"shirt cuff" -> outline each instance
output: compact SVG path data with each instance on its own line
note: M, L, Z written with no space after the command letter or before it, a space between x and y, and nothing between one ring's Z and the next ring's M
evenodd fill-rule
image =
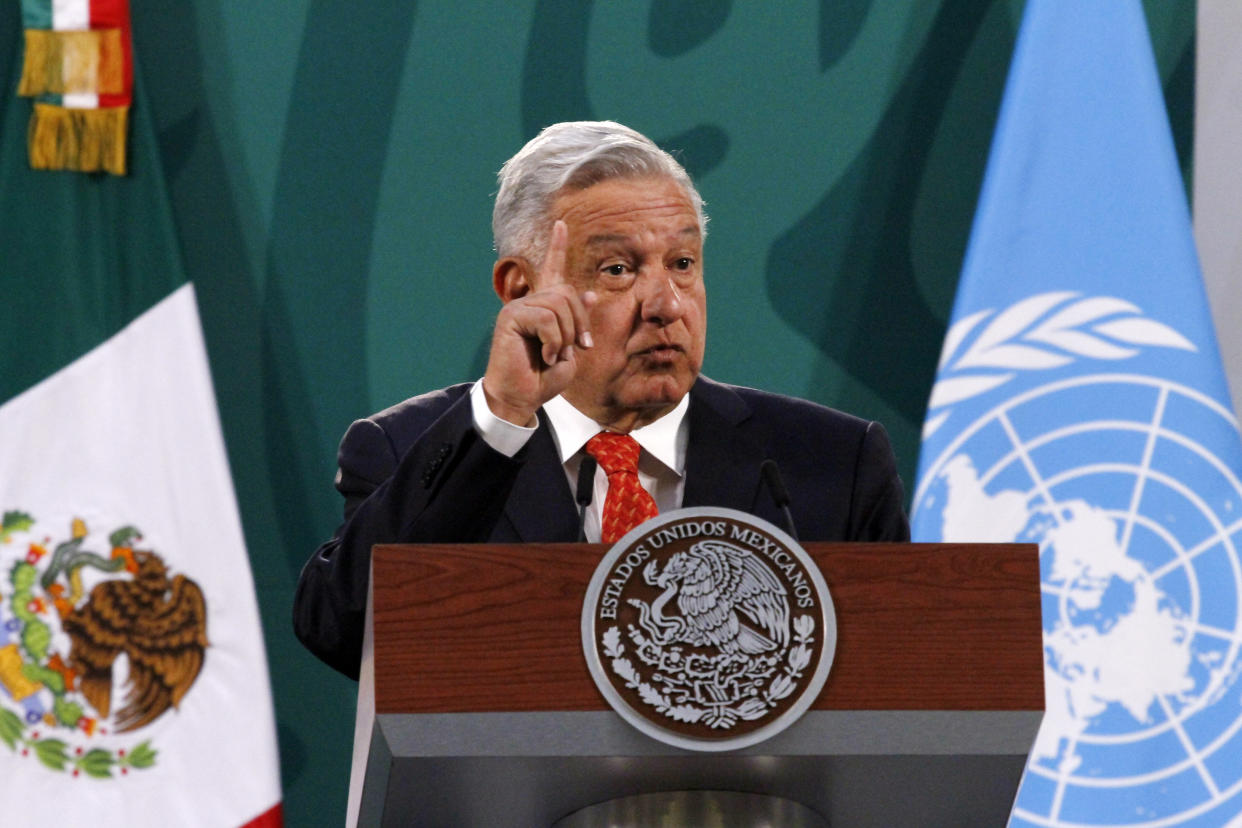
M483 382L481 378L471 389L472 422L475 429L489 446L508 457L513 457L526 443L539 426L527 427L517 425L496 416L488 406L483 389Z

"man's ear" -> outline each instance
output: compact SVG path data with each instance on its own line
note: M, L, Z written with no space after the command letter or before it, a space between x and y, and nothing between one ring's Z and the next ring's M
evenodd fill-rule
M494 290L502 302L506 304L535 290L533 277L534 269L524 257L504 257L495 263L493 271L493 284Z

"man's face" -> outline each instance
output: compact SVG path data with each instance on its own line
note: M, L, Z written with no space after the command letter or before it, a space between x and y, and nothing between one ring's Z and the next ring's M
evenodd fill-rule
M689 390L701 368L705 342L706 310L703 277L703 242L694 205L676 182L665 178L609 179L586 189L564 193L553 203L552 220L564 219L569 233L565 278L581 292L591 290L598 296L589 313L594 348L576 350L577 370L563 396L597 422L627 431L655 420L676 405Z

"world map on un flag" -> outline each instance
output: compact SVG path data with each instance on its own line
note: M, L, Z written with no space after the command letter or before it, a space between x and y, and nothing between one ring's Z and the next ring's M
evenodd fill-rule
M950 392L957 425L925 443L924 467L913 508L916 527L939 528L939 539L1040 544L1047 712L1015 804L1013 825L1098 826L1242 825L1242 683L1239 540L1242 536L1242 484L1238 476L1238 428L1233 414L1211 396L1165 375L1098 370L1104 357L1141 370L1143 360L1128 359L1146 349L1191 350L1193 346L1173 330L1150 322L1146 334L1125 344L1130 354L1078 353L1060 372L1029 364L1017 350L992 361L994 384L1012 384L1008 393ZM1012 346L1022 325L1009 316L1010 336L993 335L993 350ZM1072 294L1045 294L1041 313L1056 303L1076 304ZM944 416L928 416L930 432L945 424ZM1087 300L1077 299L1079 318L1090 317ZM940 377L950 376L957 363L942 363ZM968 323L984 327L988 320L980 315ZM957 345L946 338L946 359Z

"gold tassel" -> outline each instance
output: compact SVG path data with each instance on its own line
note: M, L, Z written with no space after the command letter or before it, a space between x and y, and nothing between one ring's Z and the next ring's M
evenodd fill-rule
M121 38L121 31L117 29L97 30L100 38L99 55L98 85L100 94L125 94L124 77L124 57Z
M29 162L33 169L68 170L87 172L104 171L118 176L125 174L126 139L128 107L113 107L97 109L74 109L36 102L28 131Z
M123 90L123 56L119 29L76 31L57 31L30 29L25 31L25 53L18 95L29 97L47 93L56 94L90 93L103 94L121 94Z
M52 60L49 53L52 48L52 31L28 29L25 32L25 45L22 74L20 79L18 92L19 96L31 97L55 85L60 85L60 71L61 61Z

